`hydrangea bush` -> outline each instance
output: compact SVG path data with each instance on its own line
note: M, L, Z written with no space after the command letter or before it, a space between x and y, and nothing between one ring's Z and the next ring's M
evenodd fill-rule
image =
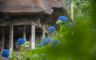
M25 43L24 39L21 38L17 40L16 45L17 43L17 46L21 47L20 51L20 55L19 56L15 55L15 53L13 52L10 60L16 60L14 59L21 60L95 60L96 58L96 49L94 47L96 46L95 42L96 43L94 35L96 32L91 29L91 22L90 20L82 19L75 20L74 22L70 21L66 16L62 16L58 17L58 18L56 22L56 26L49 26L48 30L49 34L48 37L43 38L41 42L42 43L39 43L37 48L32 50L25 50L24 46L21 45ZM4 57L7 57L5 56L1 55ZM60 29L57 29L58 28Z
M21 57L18 57L13 54L12 56L14 56L10 59L17 59L15 58L20 59L22 56L22 59L37 60L49 60L53 59L51 54L55 52L56 53L57 53L54 49L58 50L60 48L63 46L63 40L62 42L63 34L60 34L67 31L69 32L70 30L70 33L72 28L74 28L70 26L73 26L72 21L70 25L70 21L68 21L68 18L64 16L61 16L57 19L56 24L59 25L60 29L58 30L57 31L56 26L49 26L48 30L49 36L50 37L47 37L43 38L40 44L38 44L38 48L37 49L28 51L29 52L24 51L24 47L21 47L21 53L20 51ZM18 45L22 45L24 42L23 38L21 38L17 40L16 44ZM67 26L69 28L66 28ZM59 54L58 56L60 56ZM66 27L65 26L66 24ZM53 56L54 58L54 55Z

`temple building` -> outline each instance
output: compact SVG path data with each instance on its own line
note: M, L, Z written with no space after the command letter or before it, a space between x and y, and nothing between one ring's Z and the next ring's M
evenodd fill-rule
M47 33L47 28L49 25L53 25L56 20L58 16L63 15L67 14L66 13L66 6L65 2L67 1L64 0L0 0L0 48L1 50L5 48L5 49L9 49L10 51L15 50L16 50L16 40L19 38L23 37L25 40L30 42L30 48L32 49L36 48L36 44L44 37L45 37L45 36L48 32Z

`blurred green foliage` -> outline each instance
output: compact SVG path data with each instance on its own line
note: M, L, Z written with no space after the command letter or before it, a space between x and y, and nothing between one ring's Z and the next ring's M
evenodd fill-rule
M67 8L68 14L69 16L71 13L71 2L73 2L74 6L73 5L74 11L74 18L85 17L86 15L86 18L90 18L91 10L91 6L89 1L87 0L66 0L67 2L67 6L68 10Z

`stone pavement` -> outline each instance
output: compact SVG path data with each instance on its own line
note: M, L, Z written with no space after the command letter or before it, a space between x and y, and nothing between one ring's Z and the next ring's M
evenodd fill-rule
M8 58L0 57L0 60L10 60Z

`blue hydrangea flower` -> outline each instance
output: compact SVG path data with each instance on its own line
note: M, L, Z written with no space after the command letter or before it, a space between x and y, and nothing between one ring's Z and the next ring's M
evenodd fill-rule
M45 44L41 43L37 45L39 46L40 47L41 47Z
M63 22L67 22L68 20L68 18L64 16L61 16L57 19L60 20Z
M1 53L1 56L7 58L9 57L9 50L8 49L4 49Z
M24 38L19 38L18 40L17 38L16 45L20 45L19 46L24 44L25 42Z
M40 47L41 47L49 43L50 43L50 39L48 38L43 38L41 43L37 45Z
M43 45L50 43L50 39L48 38L43 38L42 40L42 44L45 44Z
M55 40L51 43L54 44L58 44L61 43L57 40Z
M50 26L48 29L49 34L50 33L53 33L56 29L54 26Z
M72 28L73 26L75 25L71 22L69 23Z

